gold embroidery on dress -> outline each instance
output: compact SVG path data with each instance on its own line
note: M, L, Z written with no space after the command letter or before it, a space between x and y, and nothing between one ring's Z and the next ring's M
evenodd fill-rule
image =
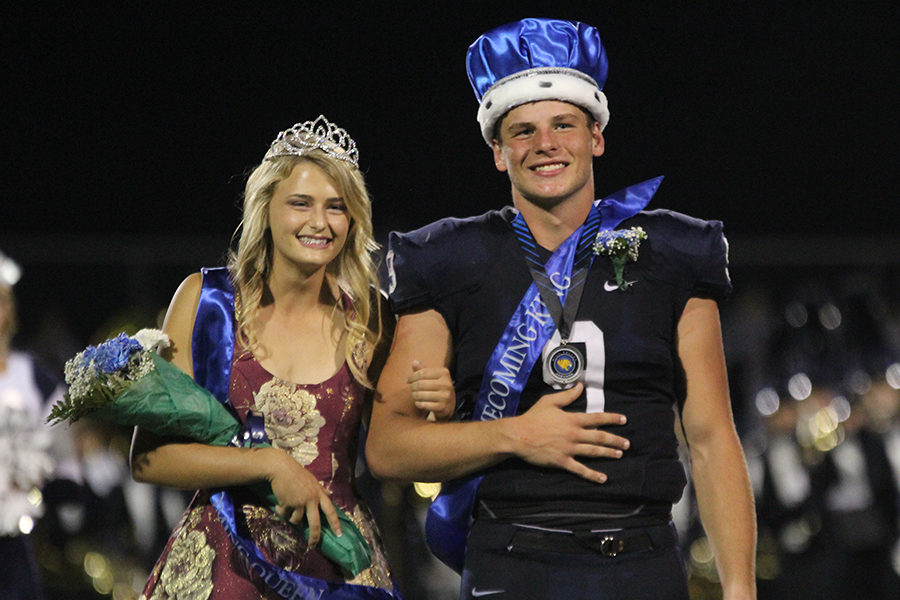
M184 520L184 529L195 529L199 524L201 520L204 509L204 505L197 505L186 514Z
M393 584L391 579L386 556L383 554L378 533L371 518L362 509L358 504L348 515L363 535L369 542L372 552L372 565L347 582L349 583L392 590Z
M183 514L179 522L174 529L172 534L172 538L177 539L184 536L186 532L194 529L199 525L202 515L204 509L202 505L197 505ZM149 579L159 581L161 572L166 563L161 561L157 561L152 570ZM146 596L142 596L140 600L146 600ZM173 545L179 543L173 541Z
M254 394L255 408L264 415L265 431L274 446L286 451L303 466L309 466L318 455L317 443L319 431L326 422L316 407L316 396L292 384L276 379L272 379L261 387L258 393Z
M340 395L344 400L340 420L343 424L348 414L353 408L356 398L354 394L354 388L350 385L345 385L342 389ZM337 455L332 451L331 459L332 465L332 480L336 476L340 463ZM336 438L340 433L340 426L335 433Z
M208 600L213 588L212 577L212 564L216 553L207 543L205 534L201 531L194 530L176 539L167 558L154 593L151 600L170 598L180 600Z
M342 422L346 416L353 406L356 400L356 398L352 386L347 385L342 391L342 395L344 399L344 404L341 417Z
M248 529L260 548L271 562L287 570L295 570L300 563L301 558L297 551L305 551L307 547L305 540L295 527L269 510L257 506L245 505L243 511L247 524Z
M172 537L178 537L184 534L185 531L193 529L199 524L203 510L203 505L197 505L184 513L179 521L173 530Z

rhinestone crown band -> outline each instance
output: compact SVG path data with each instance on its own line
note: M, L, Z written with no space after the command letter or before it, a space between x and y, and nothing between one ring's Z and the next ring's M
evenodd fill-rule
M271 145L265 156L264 161L279 156L304 156L312 150L317 149L335 158L346 161L358 167L358 152L355 143L345 130L328 121L324 116L320 115L316 120L296 124L291 128L280 133Z

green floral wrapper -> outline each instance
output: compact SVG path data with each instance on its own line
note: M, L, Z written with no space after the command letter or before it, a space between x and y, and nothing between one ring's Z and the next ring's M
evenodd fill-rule
M209 392L200 386L177 366L170 363L155 353L150 353L155 368L136 381L107 405L90 413L90 417L113 422L126 426L138 426L161 436L187 438L200 443L217 446L226 446L243 431L243 427L228 410Z

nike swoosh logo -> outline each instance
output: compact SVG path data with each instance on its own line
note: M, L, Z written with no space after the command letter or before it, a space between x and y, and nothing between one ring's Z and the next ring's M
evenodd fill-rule
M610 292L615 291L619 289L618 285L607 280L604 284L605 291ZM635 281L628 281L626 282L629 286L636 283L636 279Z
M475 588L473 588L471 594L472 597L480 597L497 594L506 592L503 590L478 590Z

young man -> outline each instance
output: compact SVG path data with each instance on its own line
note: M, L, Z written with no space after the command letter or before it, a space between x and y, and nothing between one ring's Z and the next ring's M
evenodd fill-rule
M580 23L529 18L488 32L469 48L468 73L481 103L478 118L496 166L510 177L514 207L465 220L447 219L405 235L392 235L389 257L391 303L400 316L390 357L381 378L366 451L373 472L386 479L448 481L428 517L429 544L440 558L463 573L461 598L688 598L685 573L669 511L687 483L677 455L676 411L688 440L701 517L715 551L726 600L754 599L755 517L745 463L730 409L717 304L730 293L725 242L719 222L705 222L664 210L642 212L661 181L652 179L595 202L592 160L604 153L606 57L596 29ZM429 411L430 385L418 378L429 371L419 366L451 368L458 401L457 422L435 424L420 418Z

